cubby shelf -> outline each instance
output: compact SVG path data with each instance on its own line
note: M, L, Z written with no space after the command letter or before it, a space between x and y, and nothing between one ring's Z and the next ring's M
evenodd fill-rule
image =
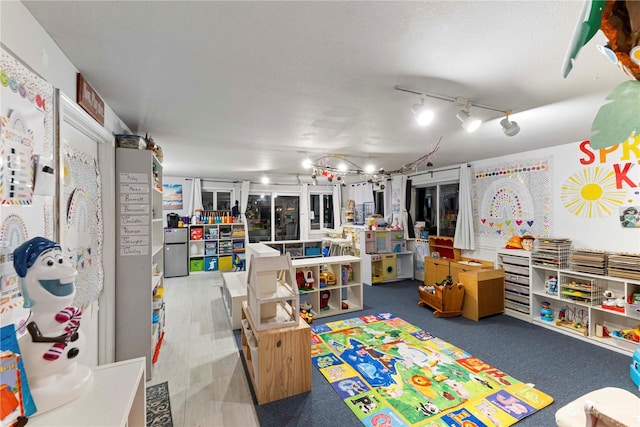
M362 259L354 256L333 256L335 257L313 258L293 260L292 264L295 269L296 282L300 299L300 304L303 309L305 303L310 304L315 319L364 309L363 308L362 269ZM310 276L311 280L306 279Z
M224 223L220 224L193 224L189 226L189 274L217 271L231 271L243 269L245 258L245 231L243 223Z

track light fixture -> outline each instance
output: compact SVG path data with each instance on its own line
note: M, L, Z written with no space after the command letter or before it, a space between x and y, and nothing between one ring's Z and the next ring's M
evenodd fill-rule
M512 112L511 110L477 103L458 97L454 97L446 95L423 92L398 86L394 86L395 90L406 92L421 96L421 103L413 105L412 110L418 122L418 113L423 111L424 107L424 102L427 97L449 102L459 104L464 108L455 115L462 123L462 127L469 133L473 132L481 125L482 121L477 118L472 116L469 111L471 107L480 108L502 113L507 117L500 122L504 133L508 136L515 136L519 131L519 127L516 122L509 121L508 117ZM433 118L433 114L431 111L431 119L426 124L430 123Z
M419 126L425 127L429 125L432 121L434 117L433 111L427 107L424 103L425 98L423 97L420 104L415 104L411 107L416 121Z
M520 130L520 128L516 121L510 121L509 118L508 114L506 114L504 119L500 120L500 124L505 135L510 136L514 136L518 134Z
M471 133L478 129L482 123L481 120L469 114L468 110L464 109L457 112L456 117L462 122L461 124L463 128L467 133Z

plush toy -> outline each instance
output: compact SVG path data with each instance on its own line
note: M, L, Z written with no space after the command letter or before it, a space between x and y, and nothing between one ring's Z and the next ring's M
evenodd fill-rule
M85 340L79 328L82 313L78 307L71 306L75 293L74 281L78 271L63 257L60 245L43 237L35 237L16 248L13 253L13 262L16 272L20 278L21 289L24 300L24 307L31 310L26 323L28 332L19 338L19 345L32 395L37 408L38 415L65 404L81 395L92 384L93 374L90 369L77 363L78 358L85 348Z

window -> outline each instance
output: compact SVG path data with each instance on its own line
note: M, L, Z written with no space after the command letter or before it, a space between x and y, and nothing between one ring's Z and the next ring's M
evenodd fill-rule
M248 200L248 206L246 211L249 239L249 243L254 243L266 241L293 240L300 240L299 212L299 196L263 194L258 195L250 194Z
M201 191L203 208L205 210L231 210L231 192L227 190L216 190L204 189Z
M450 237L454 237L458 211L458 183L452 184L443 184L426 187L420 187L415 189L416 201L415 214L415 221L425 221L425 230L429 232L429 235L437 235Z
M384 191L382 190L380 191L375 191L374 195L375 199L375 213L381 215L383 218L385 213L384 210Z
M333 213L333 196L329 194L310 194L310 209L311 213L310 218L310 230L332 229L334 228Z
M246 213L249 238L249 243L257 243L263 241L271 241L271 195L249 195Z
M299 240L300 236L299 215L299 196L290 196L274 195L275 215L275 240Z

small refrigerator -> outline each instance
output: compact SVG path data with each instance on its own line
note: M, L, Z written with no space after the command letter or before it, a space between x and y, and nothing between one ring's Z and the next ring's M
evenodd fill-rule
M164 278L184 276L189 275L189 266L188 243L189 235L187 226L182 228L165 228L164 233Z

